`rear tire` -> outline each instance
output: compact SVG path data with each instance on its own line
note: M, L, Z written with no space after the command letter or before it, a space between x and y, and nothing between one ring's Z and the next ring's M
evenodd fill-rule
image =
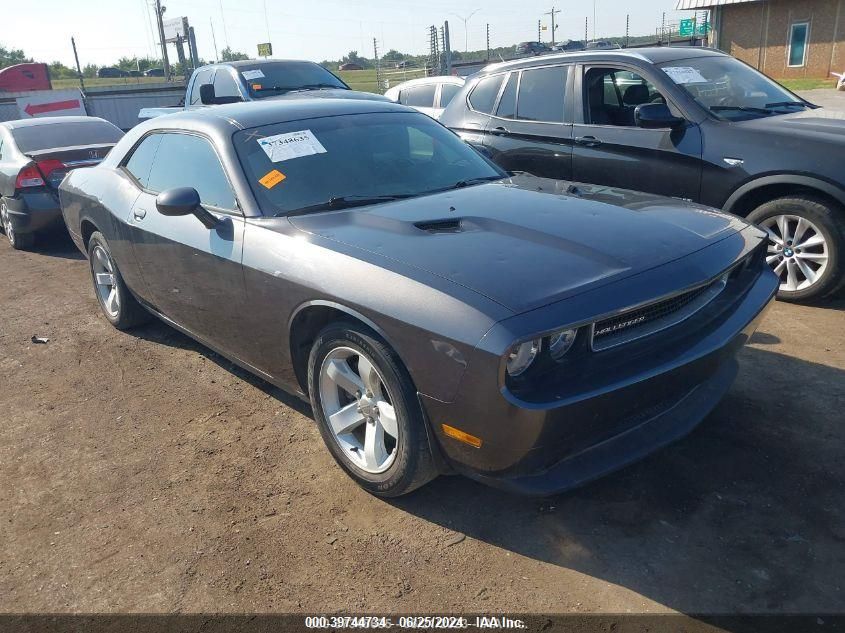
M328 326L319 333L312 347L308 368L308 383L313 412L325 444L340 467L360 486L372 494L383 497L396 497L409 493L438 476L428 441L423 412L410 377L395 352L369 329L353 322L339 322Z
M0 224L12 248L18 250L28 250L33 247L36 237L32 234L22 234L16 231L11 223L11 219L6 201L0 198Z
M128 329L141 324L150 320L151 316L138 302L128 289L112 256L105 237L99 232L95 232L90 237L88 247L89 266L92 276L95 294L103 314L115 328L122 330Z
M807 194L779 198L763 204L748 215L748 219L764 228L771 235L767 258L769 263L782 278L778 298L782 300L796 302L817 300L834 292L845 280L845 209L824 199Z

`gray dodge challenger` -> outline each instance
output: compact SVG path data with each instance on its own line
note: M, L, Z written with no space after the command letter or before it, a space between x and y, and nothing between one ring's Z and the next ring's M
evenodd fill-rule
M59 188L63 213L75 243L88 257L95 292L105 317L118 329L132 328L153 314L263 379L309 400L325 444L341 468L366 490L381 496L403 495L443 473L461 473L507 490L542 495L563 491L628 464L689 432L714 408L737 373L736 353L753 333L778 288L778 279L765 263L766 234L741 219L709 208L631 191L505 173L437 122L404 106L382 102L321 99L232 105L153 119L129 132L98 167L71 172Z

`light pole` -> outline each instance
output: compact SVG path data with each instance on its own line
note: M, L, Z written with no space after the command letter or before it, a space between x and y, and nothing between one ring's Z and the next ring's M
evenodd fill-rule
M465 28L465 52L468 52L468 22L471 18L473 16L481 10L480 8L475 10L465 17L455 13L450 13L450 15L457 17L463 21Z

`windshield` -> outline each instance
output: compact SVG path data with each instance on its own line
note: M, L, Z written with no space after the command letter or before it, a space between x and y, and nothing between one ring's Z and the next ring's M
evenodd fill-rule
M248 180L265 215L286 215L375 203L471 185L486 180L496 180L507 176L447 129L423 114L396 112L345 115L274 124L235 133L233 140Z
M114 144L123 136L123 132L112 124L105 121L93 121L66 123L62 122L16 128L12 129L11 133L20 151L26 153L63 147Z
M329 71L315 63L309 62L258 62L254 65L245 65L237 67L252 97L258 99L277 95L296 90L318 89L322 88L349 89L346 85Z
M732 57L724 56L714 56L678 60L659 65L661 69L677 84L683 88L701 105L719 119L734 121L783 114L811 107L792 93L756 70Z

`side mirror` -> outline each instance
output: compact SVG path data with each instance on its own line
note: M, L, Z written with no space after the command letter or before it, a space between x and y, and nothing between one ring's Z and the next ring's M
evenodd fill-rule
M648 129L664 129L669 128L674 129L683 125L687 122L682 118L674 116L666 104L658 103L651 104L642 104L636 107L634 116L636 125L641 128Z
M204 84L199 87L200 93L200 100L202 104L207 105L215 105L216 99L215 90L213 84Z
M194 215L206 228L211 229L215 228L219 222L217 218L202 207L198 192L193 187L178 187L163 191L156 197L156 208L161 215L172 217Z

